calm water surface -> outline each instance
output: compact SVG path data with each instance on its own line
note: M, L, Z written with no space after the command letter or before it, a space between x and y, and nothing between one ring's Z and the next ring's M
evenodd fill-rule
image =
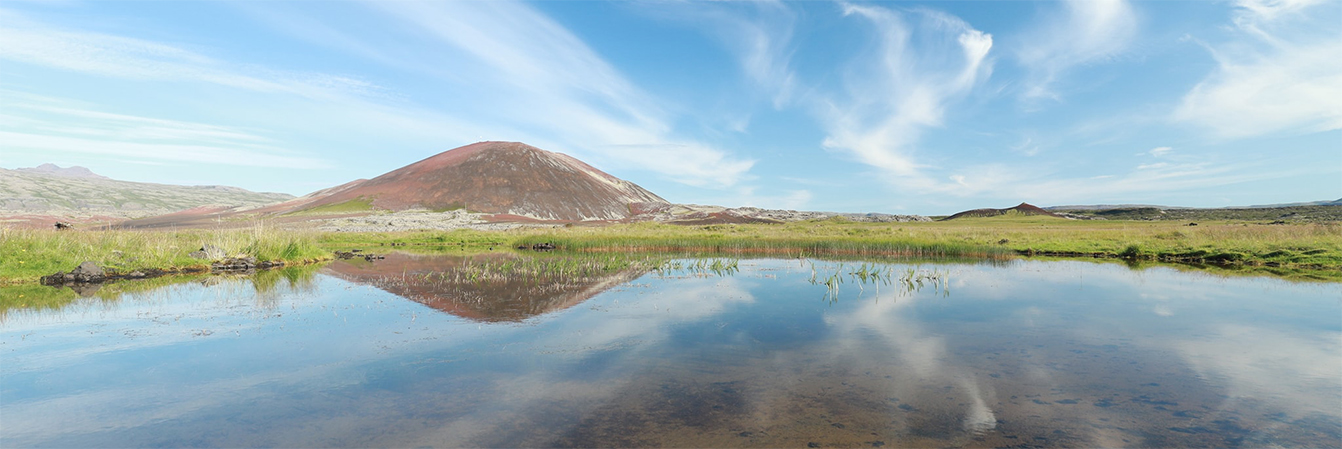
M447 286L415 275L452 270L461 259L396 255L375 263L337 262L314 274L263 286L246 278L212 278L123 296L114 301L86 299L58 310L9 310L0 323L0 447L260 446L493 447L559 446L796 447L962 446L1000 447L1105 446L1342 446L1342 285L1261 278L1228 278L1161 267L1137 271L1115 264L1027 261L992 264L885 265L896 274L927 277L924 286L858 282L845 274L836 291L811 280L853 271L860 263L783 260L742 260L738 272L625 272L565 285L506 283Z

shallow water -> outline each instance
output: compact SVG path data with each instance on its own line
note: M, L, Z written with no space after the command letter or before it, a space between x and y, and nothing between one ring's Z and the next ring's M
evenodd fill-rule
M314 275L257 284L246 278L211 278L103 300L88 299L56 310L10 310L0 326L0 447L259 446L455 447L596 446L767 447L1000 446L1342 446L1342 285L1244 277L1230 278L1158 268L1135 271L1112 263L1020 261L994 264L883 265L886 274L924 278L924 285L860 281L847 274L863 264L792 260L742 260L737 271L620 272L563 286L519 283L452 287L414 276L461 265L460 258L398 256L374 263L336 262ZM835 272L844 280L834 291L821 283Z

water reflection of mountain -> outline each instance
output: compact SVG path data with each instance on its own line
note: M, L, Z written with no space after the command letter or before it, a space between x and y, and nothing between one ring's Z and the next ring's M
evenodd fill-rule
M358 259L337 261L325 266L323 273L349 281L374 287L456 316L476 321L491 322L521 321L531 317L575 306L615 286L621 285L646 273L647 269L632 268L593 275L549 273L536 276L510 276L495 269L487 279L466 280L458 274L465 272L478 273L480 264L491 264L496 267L507 262L520 260L522 256L505 253L465 256L423 255L392 253L384 259L371 262Z

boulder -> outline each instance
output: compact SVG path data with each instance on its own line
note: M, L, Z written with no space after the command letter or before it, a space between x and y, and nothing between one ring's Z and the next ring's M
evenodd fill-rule
M209 244L204 244L198 251L194 251L188 254L188 256L196 259L215 260L223 259L226 254L224 250L216 246Z
M100 282L106 279L106 274L102 268L96 263L91 261L87 261L82 263L74 270L67 275L67 278L72 278L73 282L81 283ZM67 279L68 283L71 279Z
M105 271L96 263L91 261L87 261L82 263L75 269L68 273L58 272L48 276L44 276L40 278L40 283L44 285L61 285L71 283L95 283L104 281L107 277Z

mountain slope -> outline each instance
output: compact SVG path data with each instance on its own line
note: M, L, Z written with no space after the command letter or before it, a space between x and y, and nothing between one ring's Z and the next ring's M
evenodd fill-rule
M666 204L665 200L633 183L616 178L567 155L547 151L517 142L480 142L444 152L363 182L351 183L330 193L308 195L313 199L291 209L287 213L328 209L352 208L362 204L377 209L396 211L411 209L447 210L464 208L469 211L541 220L569 221L614 220L628 218L640 204Z
M970 210L957 213L942 220L948 220L972 217L990 217L1011 214L1018 214L1032 216L1044 216L1060 218L1065 218L1053 213L1033 205L1024 202L1014 207L1002 209L990 209L992 208Z
M215 186L185 186L119 181L100 176L80 167L62 168L49 164L34 169L0 170L0 216L86 217L131 218L159 215L201 206L251 207L290 199L294 196L280 193L258 193L235 187Z

